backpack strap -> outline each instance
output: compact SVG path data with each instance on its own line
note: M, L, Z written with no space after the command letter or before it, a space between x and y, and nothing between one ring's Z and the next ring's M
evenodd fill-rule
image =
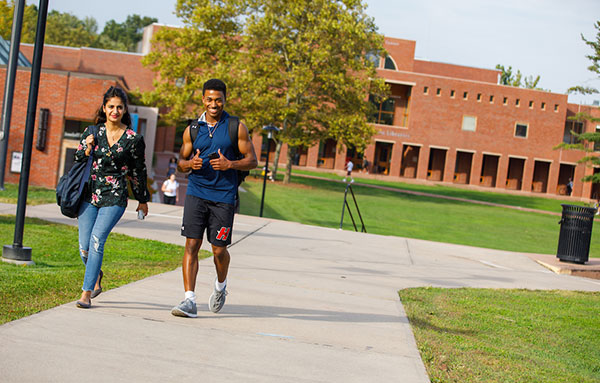
M193 144L198 134L198 119L194 119L190 124L190 132L191 140L192 144Z
M235 116L229 116L228 131L229 129L229 136L232 143L235 156L236 159L239 159L241 155L238 145L239 118Z

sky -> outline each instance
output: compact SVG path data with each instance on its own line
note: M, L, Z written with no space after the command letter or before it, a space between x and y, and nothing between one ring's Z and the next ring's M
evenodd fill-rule
M581 37L594 41L598 32L594 27L595 22L600 20L600 0L418 0L363 0L368 5L366 13L374 19L380 33L392 37L416 41L416 58L481 68L494 69L497 63L518 70L525 76L540 76L539 87L557 93L566 93L567 89L576 85L590 86L600 90L600 76L586 69L591 63L585 56L593 53L591 48L585 44ZM131 14L154 17L162 24L183 25L174 14L176 0L104 0L99 2L76 0L51 0L48 9L71 13L81 18L88 16L96 18L100 32L105 23L112 19L122 23ZM591 104L596 100L600 101L600 94L590 96L570 95L569 102ZM28 5L39 2L27 0Z

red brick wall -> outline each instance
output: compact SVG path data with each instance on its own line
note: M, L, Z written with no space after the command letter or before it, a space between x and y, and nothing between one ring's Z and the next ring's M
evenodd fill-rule
M59 172L65 117L80 119L91 119L102 102L102 96L108 87L116 84L116 80L106 80L88 79L71 75L65 72L51 71L42 71L37 102L30 173L29 185L55 188ZM17 72L5 172L5 183L19 183L19 173L10 173L11 152L23 152L23 146L31 72L20 68ZM37 136L39 111L42 107L50 110L48 124L46 147L44 151L40 151L35 148ZM0 88L4 89L6 68L0 68Z
M396 65L398 71L413 71L414 55L416 43L415 41L386 37L385 36L384 47L388 54L388 55L392 57Z
M451 64L418 60L414 60L414 67L413 71L417 73L427 74L461 79L472 80L497 84L498 82L498 77L501 72L497 70L485 69L469 67Z

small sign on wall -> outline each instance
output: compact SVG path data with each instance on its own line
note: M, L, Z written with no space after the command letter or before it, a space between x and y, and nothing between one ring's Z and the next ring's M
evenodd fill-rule
M10 171L14 173L19 173L21 172L22 162L22 152L12 152L11 160L11 164Z

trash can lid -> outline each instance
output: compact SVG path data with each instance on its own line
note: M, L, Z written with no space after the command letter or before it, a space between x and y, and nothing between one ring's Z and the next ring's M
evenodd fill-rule
M579 213L584 215L588 215L589 214L594 215L596 212L596 208L576 205L562 204L561 205L563 209L563 213Z

